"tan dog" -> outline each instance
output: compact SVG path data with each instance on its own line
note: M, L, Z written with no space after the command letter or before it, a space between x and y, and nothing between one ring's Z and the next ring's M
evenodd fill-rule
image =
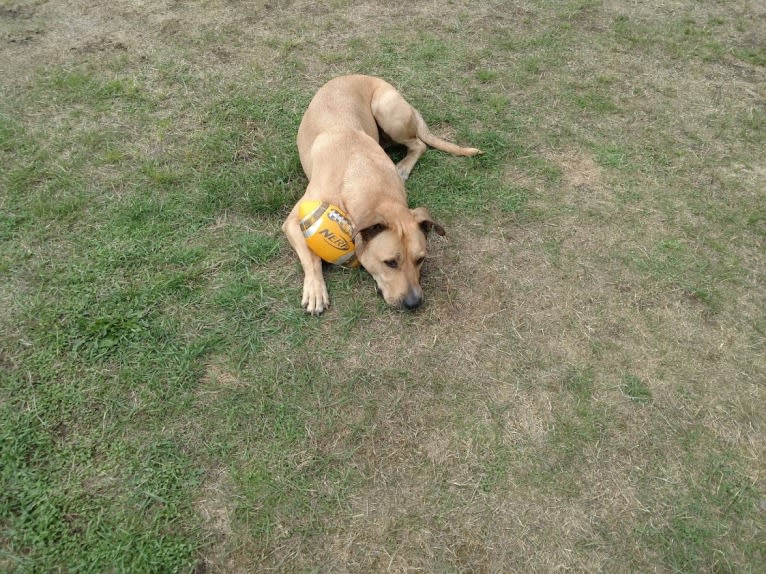
M432 229L444 236L444 229L434 222L426 208L408 209L404 183L418 159L429 146L457 155L472 156L480 153L478 149L461 147L432 135L419 113L388 83L375 77L352 75L333 79L318 90L304 115L298 131L297 142L301 163L309 181L306 192L285 221L282 228L301 262L304 272L302 304L310 314L319 314L329 306L329 298L323 276L321 259L308 248L299 225L298 204L305 200L317 199L340 207L349 217L353 226L357 257L361 264L373 277L386 302L391 305L415 309L423 302L423 293L419 283L420 268L426 255L426 235ZM379 144L381 137L408 147L406 155L396 166Z

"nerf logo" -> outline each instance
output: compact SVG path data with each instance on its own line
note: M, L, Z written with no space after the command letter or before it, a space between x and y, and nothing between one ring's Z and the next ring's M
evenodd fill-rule
M349 250L349 245L347 241L326 229L322 229L318 232L328 244L335 248L340 250L345 251Z

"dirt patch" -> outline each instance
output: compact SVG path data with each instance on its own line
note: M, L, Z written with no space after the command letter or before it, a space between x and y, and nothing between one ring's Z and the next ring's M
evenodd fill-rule
M206 550L204 554L203 564L206 572L222 572L243 573L248 571L241 563L241 559L236 556L234 541L239 538L232 528L232 522L234 510L234 495L236 491L231 478L227 469L222 468L208 471L202 486L200 498L195 501L195 507L202 522L202 528L206 535Z
M553 154L549 156L550 160L561 169L564 182L577 190L590 189L599 186L602 182L602 169L593 158L583 152L578 150Z
M248 382L243 380L227 370L227 368L221 364L210 362L205 373L201 379L196 391L200 395L209 394L214 395L219 392L223 391L227 391L239 388L244 388L248 386Z

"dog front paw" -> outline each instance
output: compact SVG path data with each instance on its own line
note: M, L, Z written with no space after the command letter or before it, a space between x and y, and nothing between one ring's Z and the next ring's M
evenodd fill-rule
M308 313L315 315L320 314L329 307L329 296L324 281L318 282L306 280L304 283L302 305Z

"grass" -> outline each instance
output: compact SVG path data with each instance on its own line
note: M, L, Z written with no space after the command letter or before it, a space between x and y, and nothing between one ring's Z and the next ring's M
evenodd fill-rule
M687 2L665 6L587 1L412 5L405 16L392 4L325 2L247 10L220 3L105 12L74 1L0 6L0 56L8 69L0 82L0 567L5 571L233 572L552 571L761 572L764 557L763 414L766 326L764 239L764 11L756 6ZM428 151L407 181L411 205L425 205L447 228L447 238L432 238L424 272L425 307L410 315L385 307L364 271L325 269L333 306L319 319L300 310L301 271L278 228L305 185L293 140L302 114L316 87L335 74L374 73L394 82L438 134L485 151L471 160Z

